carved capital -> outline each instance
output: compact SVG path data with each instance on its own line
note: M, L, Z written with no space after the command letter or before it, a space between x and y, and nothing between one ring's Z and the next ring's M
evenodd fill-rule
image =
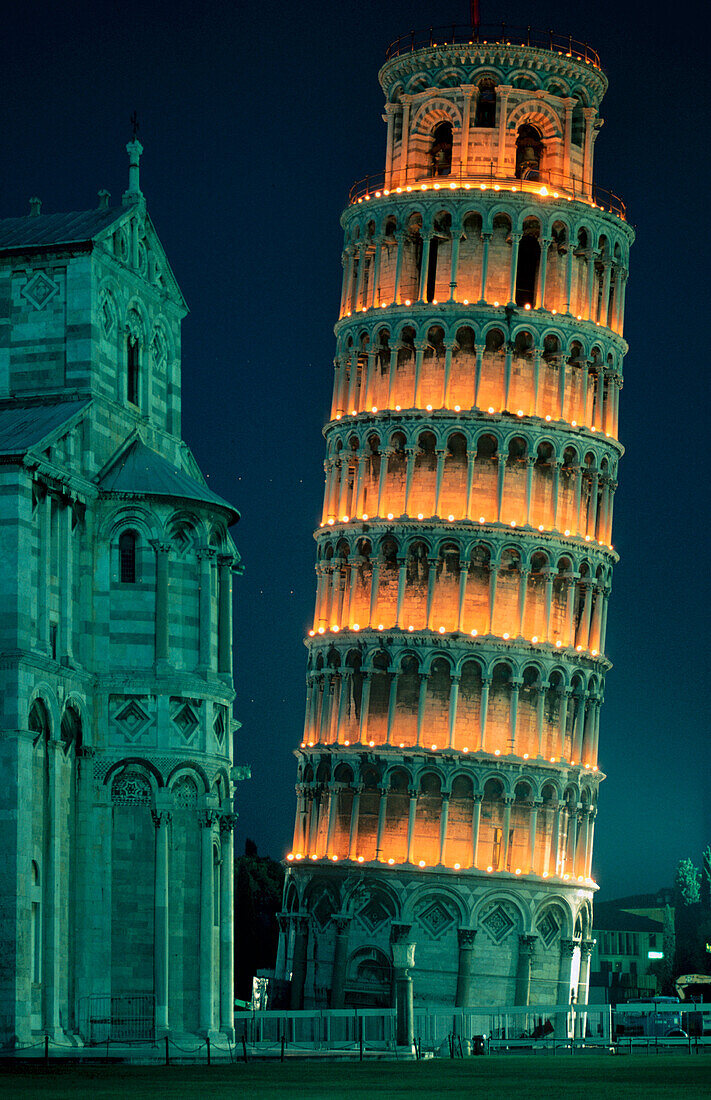
M578 945L578 941L568 938L561 938L560 945L561 957L568 958L572 958L576 947Z
M151 809L151 815L156 828L167 826L170 822L172 814L166 810L161 810Z
M221 814L219 817L219 828L221 833L231 833L236 827L238 818L238 814L234 812Z
M531 955L533 952L538 936L534 934L519 934L519 953Z
M219 818L218 811L213 809L202 809L198 815L198 819L201 826L205 828L212 828L217 822Z
M458 928L458 944L460 949L473 949L475 942L475 938L477 933L477 929L467 928Z

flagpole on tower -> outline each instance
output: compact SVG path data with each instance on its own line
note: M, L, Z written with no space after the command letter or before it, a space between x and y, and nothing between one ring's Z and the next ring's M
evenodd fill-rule
M470 10L473 38L478 41L480 24L479 0L470 0Z

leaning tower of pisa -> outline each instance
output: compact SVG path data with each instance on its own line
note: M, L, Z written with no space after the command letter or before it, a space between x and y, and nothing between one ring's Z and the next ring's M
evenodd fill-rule
M591 866L598 786L598 731L606 672L606 613L615 556L611 532L618 463L618 403L626 345L622 334L628 251L633 238L621 201L593 183L593 156L606 80L595 52L569 38L499 29L410 35L392 44L380 73L387 126L385 171L354 186L342 219L345 241L332 408L327 426L323 515L316 536L317 607L309 634L306 719L299 749L296 824L288 860L277 976L289 981L291 1006L390 1005L392 989L411 984L416 1005L559 1004L587 1001L594 882Z

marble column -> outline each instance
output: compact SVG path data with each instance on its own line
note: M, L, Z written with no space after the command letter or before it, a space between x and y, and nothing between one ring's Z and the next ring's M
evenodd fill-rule
M212 671L212 639L213 635L212 594L212 571L213 563L216 557L216 551L209 547L202 547L198 550L199 572L199 653L198 670L204 674Z
M161 810L153 812L153 820L156 828L155 851L154 939L155 1026L157 1038L166 1033L169 1027L168 995L169 987L169 870L168 833L171 816L169 812Z
M534 935L521 934L519 938L519 948L515 987L514 1005L528 1005L530 1001L530 984L533 953L536 941L538 937Z
M411 925L398 922L391 922L391 942L393 958L396 1022L396 1042L399 1047L405 1047L411 1050L414 1044L414 1007L412 978L411 971L415 964L415 943L411 942Z
M229 679L230 683L232 678L232 574L233 558L228 555L218 555L219 585L218 638L218 672Z
M213 849L214 839L213 829L218 816L214 810L208 809L201 813L201 884L200 895L199 986L200 998L199 1025L201 1033L209 1035L215 1028L214 979L214 857Z
M348 944L351 919L350 915L340 913L334 915L332 919L336 930L331 990L330 1008L335 1009L344 1008L345 990L346 970L348 954Z
M297 1011L303 1007L303 998L306 975L309 920L308 916L303 914L293 914L292 919L295 929L290 998L290 1008Z
M476 929L464 927L458 929L458 962L457 981L455 997L455 1008L467 1008L474 1003L473 989L474 979L474 952Z
M169 655L169 619L168 600L170 543L156 540L152 542L156 554L156 582L155 605L155 654L156 664L167 663Z
M227 813L220 816L221 851L222 857L220 875L220 1031L230 1039L234 1039L234 853L233 832L236 820L235 815Z

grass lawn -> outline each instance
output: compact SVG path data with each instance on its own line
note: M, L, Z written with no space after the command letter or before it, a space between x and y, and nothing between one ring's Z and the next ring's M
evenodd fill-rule
M562 1096L567 1100L634 1098L649 1100L688 1100L711 1096L711 1053L699 1055L567 1056L503 1056L475 1057L462 1061L434 1060L417 1063L314 1063L304 1062L234 1064L210 1067L190 1066L150 1067L128 1066L85 1067L53 1065L48 1071L42 1066L22 1070L0 1069L0 1095L15 1098L45 1097L57 1100L101 1100L132 1095L136 1100L156 1097L179 1100L195 1097L270 1100L302 1097L312 1100L370 1100L374 1097L409 1100L419 1097L481 1097L490 1100L508 1100L515 1097L533 1100Z

